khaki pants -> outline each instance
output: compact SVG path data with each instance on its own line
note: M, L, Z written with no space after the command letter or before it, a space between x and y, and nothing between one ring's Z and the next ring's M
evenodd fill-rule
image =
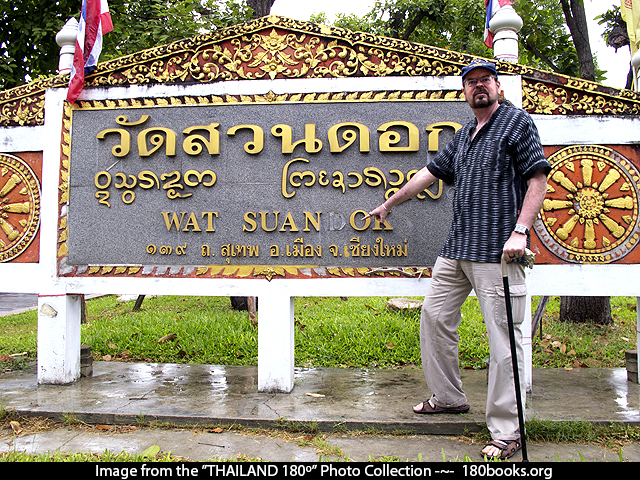
M427 384L433 393L435 404L453 408L467 402L462 386L458 358L458 346L459 340L457 329L461 321L461 306L473 289L477 296L487 330L490 352L489 379L486 409L486 420L493 439L512 440L520 437L504 292L501 265L497 263L483 263L455 260L438 257L433 272L433 277L422 308L420 335L423 368ZM517 263L509 263L508 268L509 284L511 296L523 406L526 402L524 383L524 354L522 346L522 325L526 304L526 291L524 267Z

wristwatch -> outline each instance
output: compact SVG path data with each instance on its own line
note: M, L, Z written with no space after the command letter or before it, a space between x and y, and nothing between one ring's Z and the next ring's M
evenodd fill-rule
M517 224L516 224L513 231L520 234L527 235L529 234L529 229L523 225Z

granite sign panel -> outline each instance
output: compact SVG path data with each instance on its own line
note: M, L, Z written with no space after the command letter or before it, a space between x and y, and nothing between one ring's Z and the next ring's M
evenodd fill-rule
M160 106L133 108L81 108L73 111L69 179L69 208L67 220L68 265L271 265L371 267L384 266L432 266L448 231L451 218L452 186L440 182L394 210L385 224L362 218L421 169L471 116L464 101L376 101L373 94L370 101L340 101L320 102L222 103L214 105Z

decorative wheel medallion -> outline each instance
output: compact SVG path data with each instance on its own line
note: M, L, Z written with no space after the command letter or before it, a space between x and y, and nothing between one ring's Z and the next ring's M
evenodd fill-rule
M638 212L638 201L640 189L640 174L633 163L612 150L605 147L591 145L566 147L548 158L552 168L548 178L547 194L539 218L533 226L542 241L554 254L566 261L577 263L610 263L621 259L635 247L640 239Z
M0 154L0 262L7 262L15 258L25 251L35 236L39 227L40 217L40 185L37 177L27 163L13 155Z

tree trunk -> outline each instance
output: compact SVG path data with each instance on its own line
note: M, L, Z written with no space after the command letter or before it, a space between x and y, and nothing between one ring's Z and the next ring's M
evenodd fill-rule
M583 0L560 0L566 21L572 36L578 57L579 65L580 77L587 80L595 81L595 68L588 35L588 31L586 17Z
M251 7L254 11L254 18L258 18L269 15L272 6L275 0L247 0L247 5Z
M570 296L568 297L561 297L559 320L561 321L577 323L584 323L589 322L601 325L607 325L613 323L611 314L610 297L592 297Z

